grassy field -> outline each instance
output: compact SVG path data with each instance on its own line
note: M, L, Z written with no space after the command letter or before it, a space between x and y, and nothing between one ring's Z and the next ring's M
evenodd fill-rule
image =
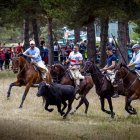
M73 115L69 115L67 119L63 120L61 116L58 113L56 109L51 113L45 111L42 105L42 99L36 96L37 89L35 88L30 89L29 93L27 96L23 109L18 109L19 103L20 105L22 95L25 87L13 87L10 100L7 100L6 97L7 91L10 83L16 80L15 75L10 72L0 72L0 111L0 140L45 140L49 139L64 140L94 140L98 139L99 140L118 140L116 139L123 140L140 140L140 103L138 100L133 102L133 106L137 109L138 115L134 116L130 116L124 109L124 97L116 98L118 99L113 99L114 110L116 114L115 119L111 119L110 116L104 113L100 110L100 106L99 97L95 93L94 87L88 95L88 99L90 103L88 113L86 116L84 113L85 106L84 105ZM73 108L74 109L78 103L78 101L74 101ZM108 108L108 106L105 107Z

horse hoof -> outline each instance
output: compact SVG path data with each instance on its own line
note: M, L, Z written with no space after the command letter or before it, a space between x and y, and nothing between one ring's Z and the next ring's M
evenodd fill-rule
M70 115L74 115L75 112L71 112Z
M66 113L62 112L61 115L62 116Z
M11 97L7 97L7 100L11 99L9 98Z
M63 119L66 119L66 116L63 116Z
M23 108L21 107L23 106L19 106L19 109Z
M55 109L49 109L49 112L51 112Z
M111 118L114 118L115 117L115 113L114 112L111 114Z

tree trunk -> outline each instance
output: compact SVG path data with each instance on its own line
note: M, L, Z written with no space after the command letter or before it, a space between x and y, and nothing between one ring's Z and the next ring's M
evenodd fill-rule
M127 44L130 44L130 40L129 31L129 25L127 20L126 22L126 38Z
M29 18L27 16L24 20L24 28L23 26L24 30L24 38L23 36L24 40L24 44L23 47L24 45L24 49L25 51L28 47L29 49Z
M126 37L127 39L126 34L126 21L124 20L119 20L118 23L118 43L120 51L118 49L118 55L119 63L128 63L127 48L127 46Z
M87 38L88 42L87 47L87 53L88 59L94 59L92 60L96 61L96 44L95 29L94 22L93 22L87 25Z
M100 66L102 69L106 64L106 45L108 41L108 30L109 18L102 18L100 22L101 26L101 31L100 36L101 40L100 45L101 49L100 47L101 50L101 53Z
M37 20L36 19L32 19L32 25L34 38L36 46L39 47L40 46L39 42L38 31Z
M54 57L53 52L54 54L53 49L54 51L53 46L53 38L52 25L52 18L48 18L48 45L49 43L48 50L49 50L48 57L48 64L51 65L54 63Z
M74 43L77 44L75 43L80 42L80 28L76 28L75 30L74 28L74 36L75 38Z

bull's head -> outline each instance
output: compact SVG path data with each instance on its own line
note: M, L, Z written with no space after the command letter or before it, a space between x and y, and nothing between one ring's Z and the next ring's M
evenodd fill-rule
M38 97L42 96L46 96L46 94L47 90L46 92L47 89L50 85L46 83L44 81L40 83L38 87L37 97L38 95Z

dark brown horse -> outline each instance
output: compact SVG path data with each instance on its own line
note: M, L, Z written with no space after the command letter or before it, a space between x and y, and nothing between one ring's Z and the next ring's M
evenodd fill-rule
M11 89L13 86L17 86L21 87L22 86L26 86L25 90L23 94L21 103L19 107L20 108L22 108L23 104L24 101L31 86L34 86L34 84L38 84L42 81L41 74L40 75L39 71L35 70L34 66L31 63L27 62L25 58L21 56L17 57L12 59L12 68L14 73L17 73L17 81L10 84L9 89L7 93L7 98L9 98L10 97ZM49 83L53 82L52 81L52 79L50 74L49 71L46 78L46 82Z
M96 93L99 95L101 104L101 110L106 113L109 114L111 114L111 117L114 118L115 113L113 111L112 101L111 97L113 96L114 90L114 89L110 81L108 81L105 75L101 73L101 72L98 67L93 63L95 62L90 61L86 61L88 62L85 62L84 70L88 73L91 73L92 78L96 88ZM104 107L104 102L106 98L107 100L109 105L110 111L106 110Z
M115 78L117 82L120 79L124 80L123 81L123 83L125 91L123 94L125 97L125 110L130 114L137 114L136 110L131 106L131 102L134 100L140 99L140 80L139 80L136 72L130 70L126 65L122 64L121 64L117 66L116 69L116 73Z
M65 85L70 85L75 86L74 80L72 78L70 73L68 69L66 71L65 68L60 64L56 64L51 67L51 71L50 72L55 82ZM89 105L89 103L86 97L86 96L91 88L92 88L94 84L91 76L85 76L85 79L80 82L80 91L78 93L82 96L80 96L81 98L78 105L74 111L73 113L76 112L77 109L84 103L86 107L85 112L86 113L87 113Z

